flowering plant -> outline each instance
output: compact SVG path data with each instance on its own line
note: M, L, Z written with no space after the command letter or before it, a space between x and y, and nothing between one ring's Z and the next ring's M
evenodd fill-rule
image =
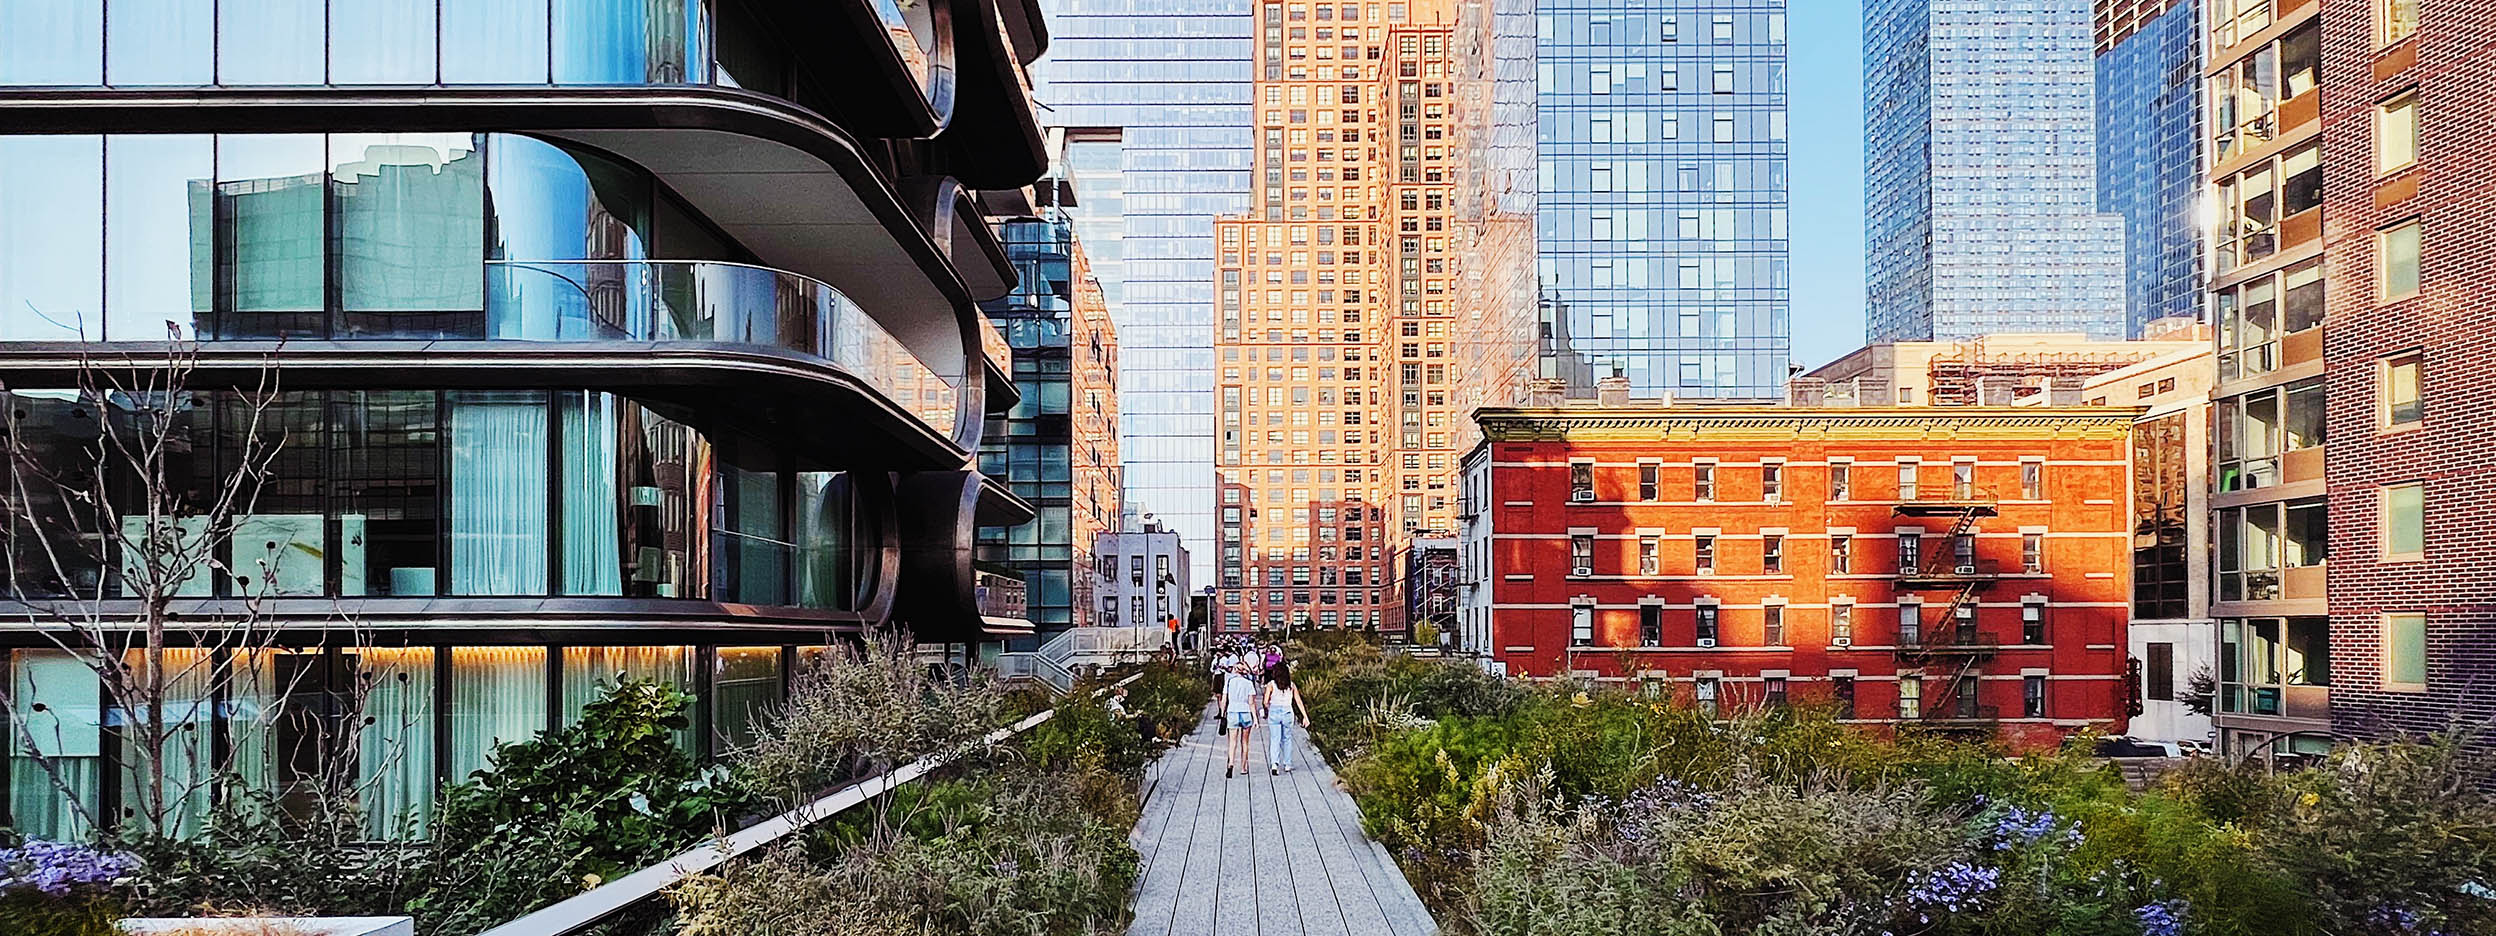
M0 892L34 891L53 897L66 897L82 889L100 889L127 877L136 870L137 862L128 856L71 843L31 839L14 848L0 849Z

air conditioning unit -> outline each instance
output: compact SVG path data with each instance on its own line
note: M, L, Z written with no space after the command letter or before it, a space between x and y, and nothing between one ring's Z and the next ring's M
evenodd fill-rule
M1853 644L1851 637L1843 636L1838 636L1831 639L1831 645L1835 647L1849 647Z
M1696 574L1703 576L1710 576L1716 574L1712 566L1697 567Z
M1572 502L1583 503L1590 503L1595 501L1595 493L1590 489L1581 489L1572 491L1570 499Z
M1902 566L1899 570L1899 574L1903 576L1916 576L1920 574L1920 568L1912 565Z
M1717 646L1717 640L1714 638L1698 638L1696 643L1699 648L1713 648Z
M1963 564L1956 567L1956 574L1963 575L1974 575L1977 571L1977 567L1972 564Z
M1587 577L1592 575L1592 571L1591 567L1585 566L1576 566L1572 568L1571 575L1577 577Z

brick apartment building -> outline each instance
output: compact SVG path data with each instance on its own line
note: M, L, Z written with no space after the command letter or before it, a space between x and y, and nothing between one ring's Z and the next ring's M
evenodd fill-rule
M2085 406L1832 408L1746 404L1686 404L1480 410L1483 442L1467 454L1462 475L1463 638L1511 675L1652 681L1702 705L1733 706L1807 698L1831 699L1854 720L1995 733L2016 743L2045 744L2085 725L2120 730L2127 720L2125 629L2131 594L2127 458L2134 408Z

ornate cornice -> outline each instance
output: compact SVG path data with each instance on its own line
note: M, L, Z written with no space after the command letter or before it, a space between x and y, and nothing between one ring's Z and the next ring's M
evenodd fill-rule
M1619 408L1485 408L1473 414L1487 440L1500 442L1617 441L1687 442L1704 440L1772 442L1835 439L1960 438L2112 440L2128 437L2132 423L2144 410L2134 407L2088 406L2084 407L1990 406L1836 408L1812 407L1683 405Z

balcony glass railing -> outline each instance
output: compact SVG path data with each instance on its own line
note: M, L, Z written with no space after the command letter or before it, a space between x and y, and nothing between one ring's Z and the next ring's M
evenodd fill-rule
M488 261L485 336L490 339L557 342L584 341L632 341L748 344L814 356L857 379L948 438L955 428L959 378L929 367L872 317L832 286L799 274L723 261L647 261Z

